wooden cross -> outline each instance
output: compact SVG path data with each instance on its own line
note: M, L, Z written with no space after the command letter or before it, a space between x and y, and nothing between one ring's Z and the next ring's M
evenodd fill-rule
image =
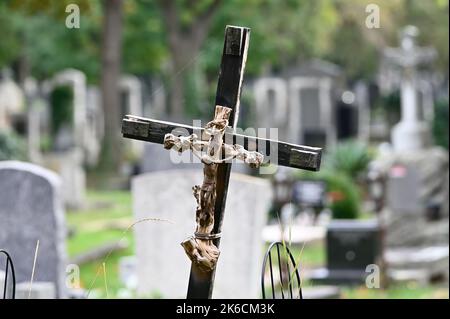
M224 213L231 168L231 160L236 158L243 161L253 167L259 167L263 162L265 156L276 154L276 165L315 171L320 169L321 153L320 148L297 145L257 137L241 135L235 133L239 112L239 102L249 41L250 29L242 27L226 26L225 38L215 102L215 118L203 128L127 115L123 120L122 131L123 137L161 144L168 149L172 148L180 152L190 150L204 163L204 180L202 185L193 187L194 195L197 201L196 219L197 227L193 236L185 240L181 245L192 262L187 298L211 298L217 261L219 256L219 249L221 229Z

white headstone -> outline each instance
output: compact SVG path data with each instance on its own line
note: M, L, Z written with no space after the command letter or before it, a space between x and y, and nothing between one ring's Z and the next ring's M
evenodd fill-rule
M254 94L256 106L256 119L258 127L265 128L278 128L278 137L283 140L287 140L287 126L289 121L288 106L288 87L285 79L276 77L264 77L256 80L254 84Z
M86 155L86 163L91 166L96 165L98 161L101 149L102 142L104 135L104 117L103 110L101 104L101 96L98 87L93 86L89 86L87 92L87 104L86 117L85 138L84 147Z
M195 228L195 200L192 194L192 186L202 183L202 170L172 170L141 175L134 178L132 182L133 208L135 219L154 218L169 220L173 223L162 221L148 221L140 223L135 226L138 283L138 292L147 295L157 294L167 298L185 298L187 290L191 263L180 244L186 238L192 235ZM232 173L229 186L220 248L221 252L217 267L213 298L258 298L260 294L260 274L262 265L263 249L262 230L266 222L268 209L271 202L271 187L268 181L258 178Z
M86 178L83 165L86 159L86 141L87 105L86 107L87 96L86 77L84 73L75 69L66 69L56 74L52 80L44 84L44 91L48 94L51 90L57 86L70 85L73 90L73 126L62 132L55 139L62 138L61 140L73 141L68 144L64 142L60 144L69 145L69 147L43 155L42 165L58 173L62 179L65 203L74 208L78 208L82 206L85 198L86 184Z
M124 105L122 105L122 115L124 116L130 114L136 116L143 116L142 91L141 84L138 78L131 75L121 77L119 85L121 90L125 97ZM131 151L134 156L139 157L142 155L144 148L144 143L140 141L136 140L130 140L125 141L131 145Z
M0 130L10 130L12 127L12 116L25 113L25 100L24 95L22 91L18 85L14 82L9 71L10 70L5 70L1 73L3 78L0 82Z
M5 279L6 273L4 271L0 270L0 299L3 299L3 293L4 295L3 287L4 289Z
M73 109L74 113L73 117L74 141L76 146L83 148L84 136L85 132L86 116L86 97L87 93L86 80L86 75L82 72L78 70L74 69L67 69L56 74L51 83L52 86L70 85L73 89Z
M40 149L41 137L41 115L39 111L42 102L39 98L39 88L37 80L31 77L27 77L24 82L24 89L28 107L27 114L27 131L28 153L28 158L31 162L35 163L41 161L41 153Z
M86 195L86 176L83 165L83 154L81 149L77 148L74 148L64 152L54 152L44 155L43 160L43 166L57 173L62 178L62 194L66 205L71 208L78 209L83 206Z
M331 99L332 82L331 78L299 77L294 77L289 80L290 96L290 117L289 128L290 136L296 138L295 142L305 144L305 134L308 129L323 129L325 133L325 145L332 145L336 139L336 129L334 123L332 108L333 101ZM309 97L314 99L315 103L305 103L307 100L307 93L310 93Z

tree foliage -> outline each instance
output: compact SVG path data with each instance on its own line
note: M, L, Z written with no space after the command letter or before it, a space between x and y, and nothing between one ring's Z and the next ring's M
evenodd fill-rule
M346 0L288 1L265 0L230 0L223 1L213 20L206 39L196 60L202 60L202 68L212 76L217 75L218 61L222 49L224 25L248 25L253 31L246 74L255 75L275 71L311 57L324 57L342 65L351 77L370 77L377 68L379 50L385 46L398 44L397 33L399 28L407 24L416 24L421 31L420 43L437 47L439 55L436 67L441 69L448 65L448 0L394 0L390 1ZM100 69L99 63L101 16L100 1L78 0L6 0L0 2L0 27L2 34L0 45L0 66L11 65L22 55L27 55L33 76L44 78L65 67L74 67L86 72L91 81L98 82ZM142 0L128 0L125 4L125 24L123 44L123 67L125 71L137 74L159 73L166 74L171 60L164 17L156 1ZM174 0L178 8L179 19L182 30L186 30L211 6L212 0L193 1L185 0ZM70 2L80 6L81 18L81 28L76 30L64 28L65 8ZM380 5L381 29L368 29L365 25L366 13L365 8L370 2Z

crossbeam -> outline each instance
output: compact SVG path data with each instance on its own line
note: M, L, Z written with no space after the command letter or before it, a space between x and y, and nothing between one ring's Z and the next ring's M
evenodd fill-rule
M321 148L298 145L257 137L238 134L229 131L225 133L225 141L229 144L241 144L246 150L259 152L263 154L265 158L269 158L276 150L278 154L276 165L314 171L320 170L321 156ZM142 117L128 115L123 119L122 126L122 133L125 138L140 140L159 144L163 144L165 135L170 133L180 136L195 133L203 137L204 128L157 120L150 119Z

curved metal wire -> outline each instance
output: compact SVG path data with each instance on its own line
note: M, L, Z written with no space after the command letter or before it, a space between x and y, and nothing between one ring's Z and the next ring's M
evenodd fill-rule
M12 290L11 299L15 299L16 281L15 272L13 262L11 257L7 251L2 249L0 249L0 253L3 253L6 257L5 278L3 290L3 299L7 299L8 276L9 271L9 267L11 268L12 282Z
M288 247L281 242L273 242L269 247L265 255L263 263L261 279L262 297L264 299L266 299L265 283L265 277L267 265L267 261L269 263L269 267L271 283L272 297L274 299L276 299L273 266L272 250L275 246L276 250L276 255L278 259L279 276L281 287L281 295L282 299L285 299L284 287L283 274L283 260L281 259L280 246L283 250L284 248L289 260L285 260L287 272L288 272L287 284L288 288L288 295L290 299L294 299L293 281L293 277L290 270L290 263L292 263L293 268L297 282L298 288L298 295L299 299L303 299L299 269L296 265L295 260L291 252Z

